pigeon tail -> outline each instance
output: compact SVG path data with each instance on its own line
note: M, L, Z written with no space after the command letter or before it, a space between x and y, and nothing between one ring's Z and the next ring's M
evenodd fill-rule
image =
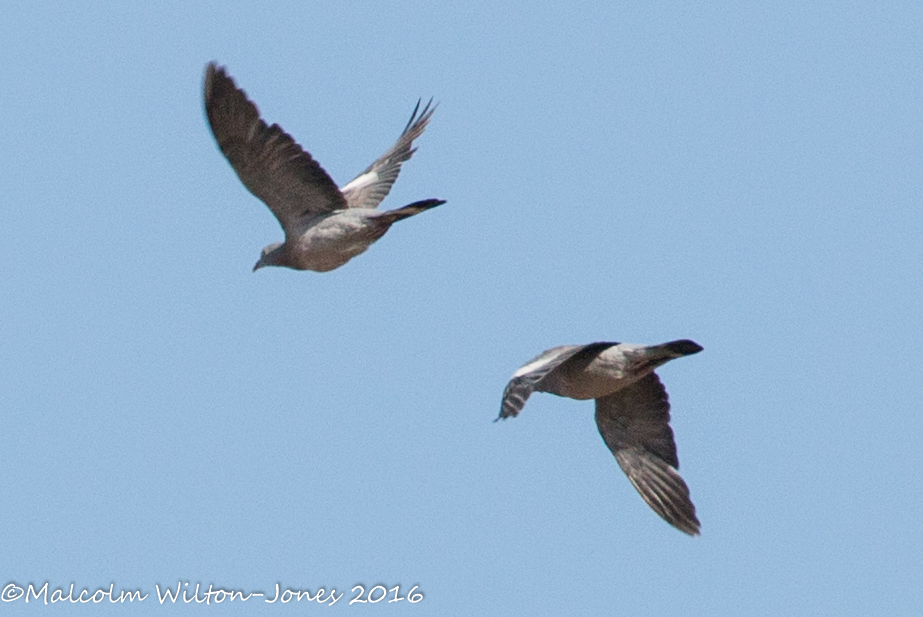
M446 203L446 200L432 199L428 199L412 203L401 208L383 213L382 218L388 219L389 224L412 216L420 213L424 211Z
M662 344L654 347L654 349L660 350L666 355L672 358L677 358L697 353L703 350L703 347L693 341L686 339L682 339Z

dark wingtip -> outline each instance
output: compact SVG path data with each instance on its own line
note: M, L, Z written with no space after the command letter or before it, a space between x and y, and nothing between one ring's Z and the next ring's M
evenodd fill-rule
M691 340L685 339L667 343L662 346L678 356L682 356L691 355L702 351L705 348Z
M493 421L495 423L501 420L505 420L511 417L517 417L518 413L511 411L507 411L505 407L504 407Z
M694 512L689 517L678 521L669 521L675 528L692 537L699 536L701 525Z
M402 130L402 135L408 132L408 131L416 119L417 118L417 114L419 110L422 99L418 99L418 100L409 120L408 121L403 131Z
M402 135L408 133L415 124L426 123L434 111L437 105L433 105L433 98L432 96L426 105L420 113L420 106L422 102L422 98L419 98L413 111L411 116L402 132Z
M227 73L225 67L213 60L208 62L205 69L204 84L204 97L207 109L217 88L219 91L229 82L232 88L235 87L233 80Z
M205 77L206 83L211 82L216 74L220 73L225 75L225 71L224 67L219 65L216 61L212 60L207 63L205 69Z
M210 61L206 66L204 80L204 95L206 102L210 97L215 73L217 69L216 63L214 61Z

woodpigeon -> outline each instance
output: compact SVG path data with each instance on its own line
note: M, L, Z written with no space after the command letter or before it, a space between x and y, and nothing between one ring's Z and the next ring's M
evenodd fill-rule
M437 198L418 201L392 211L377 211L377 207L389 192L399 173L402 163L410 159L415 150L412 142L422 134L435 108L429 102L418 116L419 101L407 125L394 146L348 184L340 189L321 166L295 140L276 124L269 126L260 118L258 109L236 85L224 68L210 62L206 69L204 84L205 109L209 124L220 148L247 189L270 208L285 232L285 242L267 245L253 270L266 266L283 266L299 270L331 271L367 250L370 245L385 234L393 223L445 203Z
M506 387L498 420L518 415L532 391L546 392L575 399L596 399L596 423L604 441L631 482L651 508L669 523L687 534L698 535L700 526L687 486L678 473L678 458L670 421L668 396L654 369L673 359L700 352L703 348L692 340L679 340L659 345L649 346L609 342L562 346L547 350L517 370Z

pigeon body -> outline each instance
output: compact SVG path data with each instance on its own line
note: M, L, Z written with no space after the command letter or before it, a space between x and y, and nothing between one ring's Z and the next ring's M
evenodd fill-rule
M414 154L413 141L422 134L434 110L428 103L418 117L419 101L408 123L395 145L341 190L318 163L276 124L269 126L260 118L258 110L223 68L211 63L206 68L204 87L205 108L210 127L221 150L247 189L266 204L277 218L285 233L285 241L265 247L253 271L265 266L282 266L300 270L324 272L337 268L364 251L384 234L394 222L445 203L437 199L426 199L392 211L380 211L376 209L388 193L399 173L402 164Z
M698 535L700 526L687 486L678 473L678 460L670 421L668 396L654 370L670 360L702 351L702 347L688 339L652 346L607 342L557 347L544 352L516 371L505 389L499 419L518 415L532 391L546 392L578 400L596 399L596 423L604 441L629 479L650 507L669 523L687 534Z

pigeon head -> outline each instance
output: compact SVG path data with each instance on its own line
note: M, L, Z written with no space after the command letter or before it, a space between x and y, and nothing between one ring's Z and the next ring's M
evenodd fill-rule
M277 266L284 265L283 254L283 243L273 243L263 248L260 258L253 268L254 272L259 269L266 266Z

